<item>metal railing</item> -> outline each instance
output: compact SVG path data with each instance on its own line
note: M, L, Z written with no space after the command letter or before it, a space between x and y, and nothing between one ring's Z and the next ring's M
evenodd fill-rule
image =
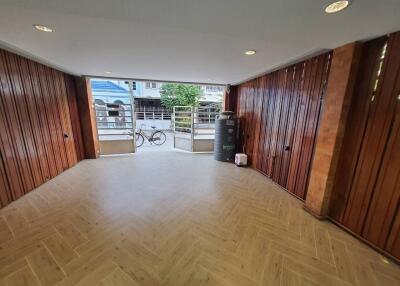
M175 106L173 114L173 126L174 134L189 134L193 139L198 138L207 138L213 139L215 134L215 121L216 115L220 112L214 107L202 107L180 106Z
M125 140L123 139L133 140L133 121L132 108L131 104L119 104L107 103L105 104L95 104L96 121L98 132L99 140L101 141L105 140L120 139Z
M135 112L137 121L138 120L171 120L171 113L160 111L145 111L141 112Z

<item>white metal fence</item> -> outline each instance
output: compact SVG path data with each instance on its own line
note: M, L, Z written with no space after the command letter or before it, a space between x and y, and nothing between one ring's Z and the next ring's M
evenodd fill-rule
M211 107L176 106L175 105L173 115L174 146L176 148L194 152L201 151L206 151L208 152L213 150L213 145L215 134L215 119L218 112L217 108Z
M129 104L117 104L108 103L104 104L95 104L96 122L98 131L99 141L118 140L133 140L133 125L132 106Z
M147 111L143 112L135 112L136 125L136 129L141 128L145 130L151 130L151 126L153 126L161 130L171 130L172 128L172 120L171 122L172 117L171 113L167 112L159 111Z
M151 130L152 126L161 130L173 130L174 138L180 138L186 140L190 147L188 150L195 150L195 140L203 140L203 146L206 140L213 141L215 134L215 119L219 110L215 107L202 107L180 106L175 106L172 114L161 111L145 111L132 113L132 106L129 104L108 104L95 104L96 117L99 139L100 141L123 140L133 140L134 129L135 123L137 128L141 128L144 130Z
M136 118L138 120L171 120L171 113L160 111L144 111L142 112L135 112Z
M218 113L217 109L213 107L202 107L180 106L175 106L173 114L173 127L174 133L178 135L181 134L181 135L190 134L192 137L197 138L208 136L208 138L214 138L215 132L215 118Z

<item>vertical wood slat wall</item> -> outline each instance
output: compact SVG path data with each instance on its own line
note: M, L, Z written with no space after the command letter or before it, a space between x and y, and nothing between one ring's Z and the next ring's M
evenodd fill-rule
M81 125L83 123L80 112L78 107L79 95L77 88L79 86L77 82L81 80L81 78L72 77L72 76L65 74L64 77L66 88L67 97L70 116L72 131L74 138L74 142L77 159L78 162L86 158L87 158L85 151L83 139L83 133Z
M315 141L320 112L329 71L331 53L325 53L318 56L233 87L226 103L226 108L234 109L240 121L240 127L241 133L239 145L241 150L249 156L249 161L252 166L301 199L305 198Z
M13 201L74 165L82 158L82 146L79 122L79 117L76 106L76 91L73 87L74 77L14 54L0 49L0 208Z
M349 123L346 128L330 205L330 216L336 221L380 248L400 259L400 213L399 209L400 199L400 32L370 41L364 44L362 60L357 81L357 92L351 103ZM385 43L387 47L385 56L382 60L382 53ZM378 71L382 61L382 68L378 77Z

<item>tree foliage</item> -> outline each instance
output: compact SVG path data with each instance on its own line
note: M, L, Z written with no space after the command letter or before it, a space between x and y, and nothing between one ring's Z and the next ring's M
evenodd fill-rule
M170 83L166 83L161 86L160 91L160 96L161 104L169 110L172 111L174 106L197 106L201 97L201 92L202 92L200 87L195 85L182 84Z

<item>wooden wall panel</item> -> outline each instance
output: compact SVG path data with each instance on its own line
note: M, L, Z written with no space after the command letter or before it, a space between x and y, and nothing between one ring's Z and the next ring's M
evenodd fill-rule
M52 78L48 78L47 71L46 73L47 68L41 65L37 65L37 74L34 75L39 84L40 88L41 103L43 104L43 111L42 115L47 125L43 128L47 128L49 133L49 143L53 151L51 155L54 163L54 167L53 172L54 176L59 174L63 171L65 164L65 151L62 142L61 138L61 133L57 129L58 122L54 122L57 120L54 114L54 110L55 106L47 83Z
M0 192L0 208L8 204L11 200L10 189L9 184L5 171L4 163L2 154L0 151L0 190L3 190L1 191Z
M385 246L385 250L389 253L395 257L399 259L400 257L400 210L398 209L395 217L393 221L393 225L392 226Z
M20 63L18 56L10 54L7 58L9 81L12 89L12 94L9 95L13 97L16 115L16 119L19 123L22 148L25 150L25 163L27 172L31 177L25 179L30 180L29 184L30 188L39 186L43 181L38 160L38 155L36 151L32 128L31 127L31 122L28 110L25 96L26 94L22 81L23 76L20 72Z
M338 168L334 185L334 191L331 197L330 216L337 221L342 221L346 204L351 187L352 181L352 177L358 161L358 157L365 131L368 115L370 112L370 106L377 73L379 66L379 59L382 49L388 39L384 37L364 44L361 57L361 61L358 75L356 82L356 87L354 96L350 108L348 123L346 127L341 153L338 164Z
M61 120L61 126L64 131L63 136L65 144L68 166L71 167L75 165L78 161L77 157L77 152L75 148L75 142L74 137L75 137L72 126L71 119L68 97L67 91L68 91L66 82L65 81L64 73L54 70L53 71L55 74L54 78L56 79L57 87L57 100L59 108L59 112Z
M225 91L224 98L224 110L227 111L231 111L235 112L236 107L237 95L236 97L237 91L237 86L228 86Z
M31 123L32 139L33 143L34 143L39 166L40 167L36 170L40 172L40 179L37 185L39 185L48 178L50 177L49 172L48 164L46 158L45 141L43 141L43 137L41 131L39 119L39 114L37 109L35 97L33 96L34 92L30 75L29 66L29 61L25 59L20 59L20 70L22 78L21 84L24 89L24 96L27 103L28 119ZM33 95L31 96L25 96L27 95Z
M366 215L366 219L362 235L375 244L383 248L385 247L386 240L391 230L393 219L398 211L398 205L400 201L400 104L397 104L394 121L390 124L392 125L389 138L387 142L385 153L382 160L377 180L375 186L375 190L370 203L369 209ZM398 81L398 90L400 90L400 75Z
M255 103L257 108L256 108L254 117L256 122L256 128L254 132L255 136L253 151L255 162L254 160L253 166L259 166L259 160L262 164L262 156L256 156L256 154L260 153L260 149L263 147L261 134L264 130L263 126L264 126L263 120L264 116L264 110L266 107L267 101L263 101L266 93L266 89L268 82L266 77L261 77L258 79L259 83L257 86L257 97Z
M1 56L0 65L0 76L2 93L3 109L3 117L5 130L1 132L3 136L9 138L4 138L3 144L5 157L6 162L10 158L8 155L12 156L15 166L6 168L6 169L10 170L18 168L20 177L22 182L22 187L17 190L14 195L15 197L19 197L29 190L34 188L33 178L32 178L29 161L28 151L25 147L23 132L16 104L17 99L15 99L14 91L11 85L11 79L8 71L9 59L8 53L0 51ZM11 149L14 153L11 155Z
M289 115L294 101L293 95L294 95L292 87L294 78L296 72L295 67L285 70L285 76L284 74L285 81L283 85L287 87L282 92L281 98L282 98L281 112L279 120L279 127L277 131L277 146L276 150L277 159L275 162L273 172L273 180L282 185L286 185L286 181L284 178L288 168L288 156L285 156L288 154L288 150L285 149L286 143L286 139L288 132L290 132L288 124L289 119ZM285 168L282 167L285 166Z
M77 160L80 161L85 158L85 153L83 141L82 136L81 126L81 122L79 114L77 99L77 94L75 78L72 76L64 74L64 78L66 85L67 90L68 104L72 128L74 137L74 143L77 156Z
M284 107L283 100L283 94L285 90L286 77L287 73L287 69L278 71L278 87L274 91L275 100L274 101L274 111L271 115L270 119L271 123L271 128L268 134L270 138L270 146L269 150L268 159L271 162L268 164L269 168L269 173L272 179L276 181L276 174L275 169L277 161L280 159L278 154L281 149L278 143L279 133L283 131L280 128L280 124L281 114Z
M267 137L266 136L266 130L268 127L268 123L266 122L268 117L271 99L268 89L266 88L270 83L271 77L264 76L259 79L263 82L263 87L261 87L260 95L262 100L262 105L260 117L260 131L259 131L257 152L260 153L254 165L257 169L266 174L266 166L265 162L266 162L265 154L267 154L267 149L270 144L266 144Z
M40 65L34 62L30 61L29 66L31 80L33 87L33 97L36 104L37 112L40 126L41 126L40 130L44 144L45 151L44 155L47 161L48 171L43 169L46 175L44 180L47 180L55 176L59 173L57 166L58 162L56 157L57 155L51 132L47 107L41 82L39 76L39 69Z
M75 137L80 138L80 129L71 123L71 118L79 118L76 106L76 93L65 79L66 74L6 51L0 49L0 207L4 206L47 181L78 162L83 157L77 155ZM75 97L75 106L69 107L73 102Z
M5 98L3 90L3 85L1 85L0 92L0 155L2 160L3 174L3 184L8 183L8 186L4 186L3 196L6 197L4 193L9 192L10 200L14 200L23 195L24 186L22 180L21 172L19 168L16 160L17 156L16 149L16 145L12 143L12 139L9 130L8 118L6 117L4 100ZM0 50L0 75L1 73L2 64L1 57L2 55ZM10 173L14 175L10 177L7 177L6 169ZM2 84L1 77L0 78L0 84ZM8 179L7 183L4 178Z
M96 120L90 81L88 78L82 77L76 77L75 80L77 88L77 101L78 105L79 115L81 122L82 135L84 146L85 158L90 159L96 159L100 153L100 149L98 140Z
M301 136L302 138L302 143L300 149L300 158L297 177L293 185L293 191L298 197L305 198L308 184L308 181L316 138L317 131L323 99L327 82L331 54L326 54L319 57L315 58L313 63L309 63L309 66L312 65L312 78L310 81L310 86L307 93L307 107L305 115L305 121L304 130Z
M297 128L297 119L299 115L299 107L301 103L299 95L302 88L303 78L304 74L303 63L299 63L294 67L293 72L292 84L290 95L290 110L288 116L288 120L286 133L285 140L284 144L285 148L283 152L282 159L283 160L280 181L279 181L281 185L288 184L288 178L290 169L290 165L294 171L293 165L294 159L293 154L298 154L298 147L294 144L294 140ZM286 146L290 146L291 150L286 150Z
M309 170L311 163L320 110L329 70L330 52L321 55L244 83L236 87L235 99L229 99L230 103L236 101L236 113L240 120L240 149L247 154L251 165L300 198L304 198L308 180Z
M356 83L358 91L350 106L350 120L346 128L343 146L339 160L338 170L335 180L330 206L330 216L336 221L376 246L400 259L400 235L399 207L400 201L400 56L400 33L395 33L385 37L375 39L364 44L361 66Z
M273 153L271 141L273 136L270 136L274 121L274 113L276 101L276 90L278 85L279 73L275 73L268 76L266 76L267 87L264 96L263 103L263 124L261 128L260 136L262 136L259 142L262 146L262 148L259 147L260 155L260 165L255 167L260 171L270 177L272 176L272 165L273 159L271 154Z
M398 69L400 65L400 41L397 42L393 37L389 40L388 49L388 55L385 60L384 66L382 72L382 80L379 86L374 100L371 104L371 108L365 133L363 139L363 143L361 147L357 168L352 183L352 188L349 199L347 209L344 216L344 222L349 228L354 229L357 233L361 233L369 203L374 189L377 176L381 166L381 162L390 130L390 126L393 117L396 98L392 95L393 86L396 79Z

